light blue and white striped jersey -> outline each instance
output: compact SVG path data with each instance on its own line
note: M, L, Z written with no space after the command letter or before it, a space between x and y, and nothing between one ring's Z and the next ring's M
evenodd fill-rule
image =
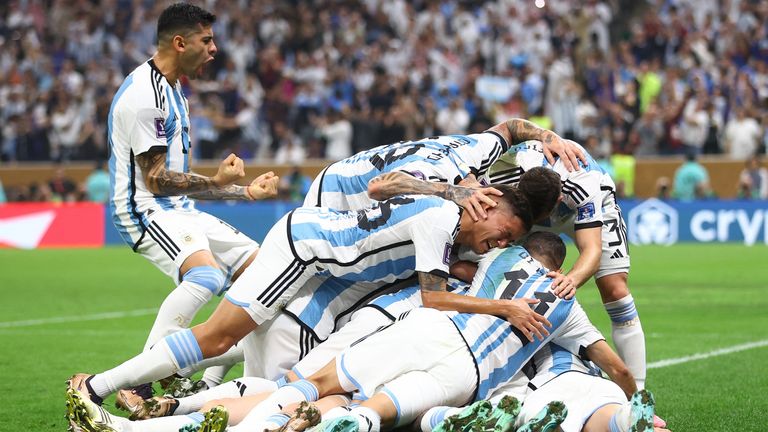
M579 304L574 300L564 300L554 295L550 289L552 279L545 275L549 271L534 259L520 245L508 248L492 250L481 261L469 294L477 297L498 299L533 298L541 300L533 309L548 319L553 327L549 329L550 334L542 341L536 339L532 343L519 331L502 318L480 314L448 313L467 344L474 358L478 376L476 400L485 399L522 369L538 349L548 342L553 341L566 345L575 344L587 345L603 337L589 321Z
M304 206L325 206L340 210L355 210L367 207L376 202L367 196L367 187L369 180L382 173L402 171L424 180L456 184L472 172L479 178L507 150L508 146L504 138L494 132L485 132L480 134L439 136L430 137L415 141L406 141L374 148L357 154L328 166L315 181L320 183L316 191L312 191L304 202Z
M538 351L534 356L532 360L534 367L534 376L530 381L529 387L534 390L540 387L563 373L574 371L600 377L602 376L600 369L592 362L581 358L567 349L555 343L549 343Z
M110 198L110 208L114 225L124 240L135 249L144 233L148 216L153 212L167 210L195 211L193 201L185 196L156 196L147 189L143 179L143 174L135 159L139 155L153 148L162 148L166 153L166 169L178 172L189 172L190 143L189 128L189 107L179 82L170 85L151 59L136 68L123 82L113 99L108 116L107 130L110 152L109 164L111 189Z
M555 231L572 235L577 229L601 226L604 206L615 205L613 195L616 189L613 181L598 163L580 146L589 162L586 166L580 163L581 170L569 172L558 158L553 166L547 160L543 153L543 144L538 141L527 141L513 146L493 164L483 179L485 183L510 184L517 185L524 172L535 167L544 167L552 169L560 175L564 199L553 211L548 221L543 224Z
M460 208L452 202L431 196L398 196L363 210L353 211L339 211L321 207L304 207L296 209L288 214L288 240L294 256L304 265L315 264L324 270L320 273L352 281L363 281L389 283L411 276L415 272L432 273L447 277L450 251L458 231L461 212Z

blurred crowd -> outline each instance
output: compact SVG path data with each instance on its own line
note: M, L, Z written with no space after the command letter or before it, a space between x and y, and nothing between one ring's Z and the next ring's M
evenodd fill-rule
M194 158L216 160L232 150L244 158L299 165L307 158L340 159L376 145L433 135L476 132L511 117L524 117L584 144L597 158L614 155L723 154L742 160L765 150L768 132L768 0L616 0L552 1L539 8L530 0L463 1L459 0L342 0L286 1L207 0L200 4L218 15L213 34L220 53L204 72L204 79L183 83L190 102ZM143 0L10 0L0 6L0 157L4 161L41 161L98 160L107 157L105 128L112 96L126 74L154 53L156 16L168 3Z

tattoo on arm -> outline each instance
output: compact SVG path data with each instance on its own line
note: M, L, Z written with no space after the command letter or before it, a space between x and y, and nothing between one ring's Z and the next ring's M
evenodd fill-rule
M548 144L551 142L552 138L551 134L546 134L547 130L541 128L529 121L523 119L516 118L506 121L506 127L510 134L512 145L520 143L529 140L541 140Z
M447 279L443 277L434 275L429 273L418 272L418 278L421 289L425 291L445 291L446 289Z
M373 183L378 183L376 196L374 198L380 200L388 199L396 195L403 194L418 194L438 196L444 199L452 201L460 205L473 194L473 190L469 188L441 183L435 183L417 179L407 174L400 172L384 173L370 181Z
M169 196L187 195L192 198L199 199L237 199L248 200L244 186L230 185L223 187L219 187L214 184L211 178L191 173L181 173L165 169L165 152L148 152L137 156L136 161L142 171L147 188L156 195Z

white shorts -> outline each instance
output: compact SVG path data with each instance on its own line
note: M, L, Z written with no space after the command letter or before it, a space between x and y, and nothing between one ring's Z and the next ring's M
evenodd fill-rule
M562 401L568 409L567 417L560 426L564 432L580 432L584 424L595 411L608 404L621 404L626 403L627 399L622 390L613 381L574 371L564 373L551 380L528 395L524 402L521 412L516 422L516 428L533 417L551 401Z
M227 223L213 216L203 212L162 211L154 213L150 218L146 233L136 251L146 258L178 284L180 280L179 270L184 262L192 253L203 250L209 250L222 271L226 273L227 281L242 266L253 253L259 249L259 244Z
M630 265L630 261L627 237L627 231L626 224L622 216L620 209L613 199L612 196L603 200L602 251L599 268L594 277L597 279L611 274L620 273L629 273Z
M303 379L311 375L330 362L340 353L354 343L391 324L392 320L386 315L377 309L369 307L363 307L352 315L351 320L340 329L332 334L315 348L291 369L298 377Z
M451 320L442 312L427 308L412 310L407 317L349 347L336 357L337 374L344 390L359 389L365 399L380 391L392 399L398 411L398 424L404 424L414 420L421 413L434 406L443 405L461 406L469 402L476 388L477 380L474 361L463 339ZM409 372L423 372L409 376L420 377L415 380L408 379Z
M251 376L265 378L271 380L276 380L282 377L316 346L320 343L314 336L291 317L281 313L271 320L266 322L247 335L242 341L245 360L244 369L244 376Z
M317 273L317 267L313 264L306 266L293 254L287 233L287 214L276 223L266 236L261 247L261 251L256 258L232 285L225 298L232 303L243 308L249 314L256 324L260 325L276 316L279 312L296 294L306 281Z

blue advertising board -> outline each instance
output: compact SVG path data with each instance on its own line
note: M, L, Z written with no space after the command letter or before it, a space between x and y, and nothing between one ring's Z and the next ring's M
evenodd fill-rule
M768 201L722 200L711 200L690 202L662 201L655 199L647 200L621 200L620 204L628 229L628 240L634 244L658 244L669 245L680 242L737 242L749 245L768 245ZM264 201L251 203L211 203L197 202L197 208L220 218L260 242L274 223L287 212L297 207L299 203L275 201ZM105 244L123 244L122 240L112 225L107 209L105 209Z

